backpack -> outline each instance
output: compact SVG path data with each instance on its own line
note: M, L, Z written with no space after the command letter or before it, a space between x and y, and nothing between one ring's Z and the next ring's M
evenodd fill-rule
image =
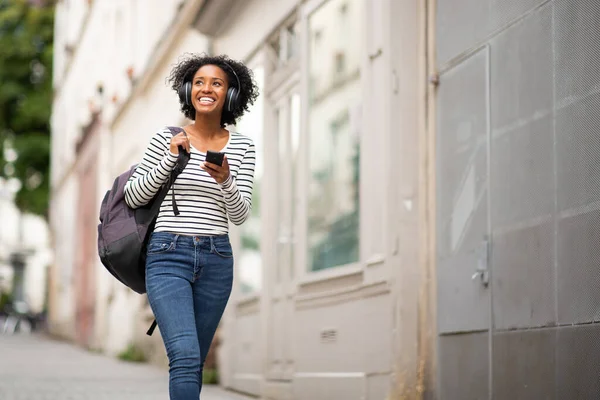
M132 166L129 170L123 173L116 178L111 189L107 191L102 201L99 215L100 223L98 227L98 252L101 262L110 273L123 284L140 294L146 293L145 276L146 253L148 241L153 230L160 207L173 183L186 166L191 156L180 146L177 162L167 181L155 196L147 205L134 209L130 208L125 202L124 189L126 184L135 171L137 165ZM177 127L168 127L173 135L185 130ZM172 201L175 215L179 214L173 192ZM157 322L154 322L147 334L151 335Z

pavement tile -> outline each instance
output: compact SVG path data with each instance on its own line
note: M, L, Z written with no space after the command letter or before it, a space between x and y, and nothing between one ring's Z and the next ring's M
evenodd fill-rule
M50 339L41 335L16 334L18 335L0 335L0 400L164 400L168 399L168 371L146 364L129 363L99 354L89 352L71 344ZM248 400L253 398L236 394L211 385L204 385L200 400Z

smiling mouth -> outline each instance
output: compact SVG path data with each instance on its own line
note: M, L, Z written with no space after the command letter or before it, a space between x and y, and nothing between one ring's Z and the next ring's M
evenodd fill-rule
M207 97L203 97L199 98L199 103L202 105L212 105L215 101L214 99Z

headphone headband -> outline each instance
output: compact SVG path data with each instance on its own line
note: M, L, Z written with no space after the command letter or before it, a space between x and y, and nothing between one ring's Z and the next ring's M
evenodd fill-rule
M241 84L238 76L234 69L228 63L224 62L223 62L231 71L234 75L236 79L238 85L237 87L241 92Z

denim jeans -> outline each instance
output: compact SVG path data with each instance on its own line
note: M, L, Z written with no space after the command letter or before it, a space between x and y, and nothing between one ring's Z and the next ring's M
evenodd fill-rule
M204 362L214 335L230 295L233 281L233 255L228 235L208 236L189 236L160 232L154 232L149 241L146 266L146 282L148 299L164 342L170 366L169 391L171 400L198 400L202 384L202 371Z

